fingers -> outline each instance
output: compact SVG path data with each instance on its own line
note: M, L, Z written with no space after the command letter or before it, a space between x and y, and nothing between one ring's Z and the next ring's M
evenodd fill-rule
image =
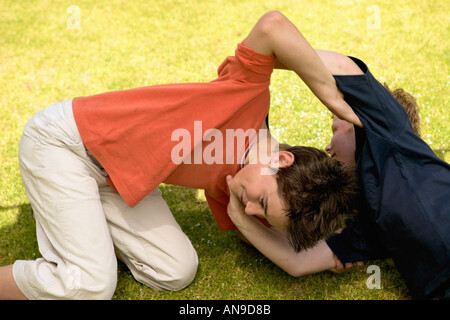
M335 266L331 271L338 274L344 271L345 270L344 266L337 256L334 254L333 253L333 257L335 261Z
M238 204L236 203L241 203L236 194L232 190L233 177L231 175L227 175L226 177L226 181L229 191L229 195L230 197L229 202L229 206L235 206Z
M227 175L226 178L226 182L229 190L230 196L232 195L231 186L231 185L233 178L231 175Z
M360 119L359 118L350 107L349 105L348 108L345 108L345 111L341 112L335 112L335 115L342 120L344 120L353 124L359 127L363 128L364 126Z
M365 128L364 127L363 123L362 123L357 115L353 113L354 114L349 116L349 120L346 120L349 122L361 128Z
M364 126L360 119L359 118L350 106L344 99L340 98L333 106L328 106L329 110L339 118L346 121L351 123L359 127L363 128Z
M348 270L354 266L362 266L363 264L364 263L360 261L358 262L348 262L344 264L343 264L335 254L333 254L333 257L335 261L336 265L334 268L330 269L333 273L335 273L339 274L344 272Z

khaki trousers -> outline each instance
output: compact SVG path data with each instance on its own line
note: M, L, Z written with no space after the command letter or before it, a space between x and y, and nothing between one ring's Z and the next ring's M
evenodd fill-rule
M198 262L196 251L177 223L158 189L152 192L134 208L130 208L119 195L106 182L106 173L85 149L73 117L71 99L47 107L36 114L26 125L19 146L19 164L26 193L33 209L39 248L42 258L32 261L19 260L14 263L13 270L14 279L21 290L29 299L110 299L113 295L117 281L117 262L113 246L118 249L121 260L128 266L136 280L154 289L180 290L190 284L196 274Z

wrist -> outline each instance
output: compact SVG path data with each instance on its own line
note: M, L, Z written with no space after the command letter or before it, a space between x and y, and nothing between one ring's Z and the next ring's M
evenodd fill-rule
M333 112L333 110L340 110L346 106L347 104L344 99L344 97L341 91L339 91L335 84L334 87L329 85L327 85L329 86L325 86L322 102L329 110Z

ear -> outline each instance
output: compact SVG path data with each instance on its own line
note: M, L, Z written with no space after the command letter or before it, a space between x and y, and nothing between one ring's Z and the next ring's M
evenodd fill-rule
M286 151L280 151L273 154L272 153L271 160L271 166L279 167L283 168L284 167L288 167L292 165L294 163L295 157L292 152Z

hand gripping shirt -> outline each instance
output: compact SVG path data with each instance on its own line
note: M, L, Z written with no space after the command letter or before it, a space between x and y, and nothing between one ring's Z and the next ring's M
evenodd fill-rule
M234 56L227 57L218 68L218 77L211 82L203 83L185 83L149 86L77 98L73 99L73 112L82 140L86 147L105 169L108 174L108 182L123 198L129 206L133 207L161 183L165 183L188 187L203 189L210 208L220 228L224 230L235 228L227 213L229 191L226 182L226 175L233 175L239 170L242 153L252 137L252 132L257 132L268 113L270 104L269 84L275 61L275 56L261 54L245 46L243 42L238 45ZM228 149L233 142L226 141L227 131L248 133L246 144L239 148L237 143L232 149Z
M374 78L365 64L356 58L352 58L365 74L361 75L334 76L338 87L343 92L344 98L359 117L365 128L355 127L356 149L356 171L361 183L361 205L359 214L354 218L350 218L341 234L333 234L326 242L343 263L348 262L389 257L393 259L404 279L413 298L421 299L425 298L440 285L450 278L450 165L439 159L425 142L415 134L408 117L405 111L385 88Z

